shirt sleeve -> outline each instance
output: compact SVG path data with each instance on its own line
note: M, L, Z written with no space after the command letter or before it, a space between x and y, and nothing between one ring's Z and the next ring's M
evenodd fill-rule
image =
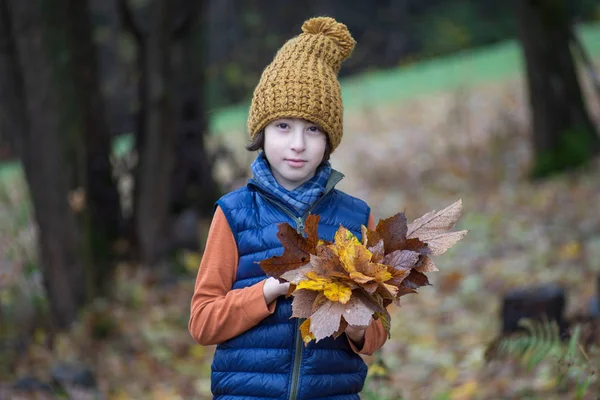
M204 345L219 344L240 334L256 325L274 312L276 301L267 306L263 293L264 280L246 288L232 290L238 266L238 252L236 242L227 220L222 210L218 207L215 212L209 231L205 250L200 265L191 302L191 310L188 328L191 335L199 344Z
M365 331L365 339L362 348L358 348L352 340L348 340L350 346L354 352L358 354L371 355L377 350L381 348L385 343L388 337L388 335L381 321L382 320L374 320ZM368 229L373 230L376 228L373 215L371 214L368 221Z

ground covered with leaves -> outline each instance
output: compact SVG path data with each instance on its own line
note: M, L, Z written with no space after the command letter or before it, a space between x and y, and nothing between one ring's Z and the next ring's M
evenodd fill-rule
M435 262L440 271L428 274L432 285L402 298L401 307L391 306L391 338L379 353L369 358L370 376L363 397L369 399L574 399L586 378L590 385L583 399L600 389L593 371L600 367L600 358L592 345L578 361L565 366L558 357L551 357L529 368L516 358L486 361L485 351L500 331L500 304L504 292L521 286L555 283L567 289L567 316L588 312L588 303L596 294L595 280L600 271L600 159L585 168L544 181L530 182L527 177L531 156L523 81L512 81L456 90L375 108L366 106L347 115L344 141L332 158L333 166L347 175L339 188L368 201L377 220L404 211L409 221L463 198L463 214L456 228L470 230L469 235ZM4 359L0 379L0 398L36 398L10 388L18 381L23 387L37 387L37 398L77 398L138 399L210 399L210 365L213 348L196 345L187 332L190 299L200 255L183 252L179 258L182 273L175 279L160 279L131 265L119 265L112 298L99 300L86 310L71 331L50 337L43 321L44 302L39 299L40 280L35 261L35 232L28 209L23 182L16 180L2 186L0 208L0 294L2 301L1 355ZM94 383L87 386L58 385L61 375L56 369L73 367L92 372ZM599 101L590 95L588 100L596 122L600 122ZM242 133L231 144L243 148Z

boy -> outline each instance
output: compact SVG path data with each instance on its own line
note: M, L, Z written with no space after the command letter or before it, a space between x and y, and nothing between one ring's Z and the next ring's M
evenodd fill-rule
M357 399L365 380L367 368L359 354L371 354L385 343L387 335L380 321L373 321L369 327L348 327L339 339L327 338L305 347L299 331L299 320L291 318L292 298L284 298L290 286L271 277L267 278L257 262L282 253L282 247L276 236L278 223L287 222L303 234L304 222L309 214L320 214L319 237L331 241L340 223L361 238L361 224L374 230L374 222L367 204L334 188L344 176L331 168L328 159L342 139L342 100L337 74L342 63L352 52L355 42L345 26L330 18L319 17L306 21L302 27L303 33L285 43L264 71L254 93L247 126L252 140L247 149L261 151L252 165L253 176L246 186L224 196L218 201L198 275L192 300L189 332L202 345L218 344L212 367L211 390L216 399Z

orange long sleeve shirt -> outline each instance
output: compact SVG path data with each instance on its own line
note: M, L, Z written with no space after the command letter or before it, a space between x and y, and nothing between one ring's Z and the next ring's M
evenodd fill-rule
M240 334L253 327L275 311L276 300L267 306L263 293L264 280L246 288L232 290L237 271L238 261L238 251L234 236L222 210L218 206L210 227L206 246L198 272L191 304L191 313L188 327L191 335L201 345L219 344ZM387 333L379 320L376 320L366 329L363 347L359 349L353 341L347 340L355 353L370 355L382 346L387 338ZM370 215L368 223L369 229L375 229L374 217Z

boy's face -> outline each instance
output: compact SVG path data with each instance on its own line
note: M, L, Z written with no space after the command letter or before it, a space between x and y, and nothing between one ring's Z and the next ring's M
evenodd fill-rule
M274 176L278 183L288 190L293 190L312 178L323 159L326 146L326 136L317 125L303 119L293 118L281 118L273 121L266 126L265 131L264 151Z

